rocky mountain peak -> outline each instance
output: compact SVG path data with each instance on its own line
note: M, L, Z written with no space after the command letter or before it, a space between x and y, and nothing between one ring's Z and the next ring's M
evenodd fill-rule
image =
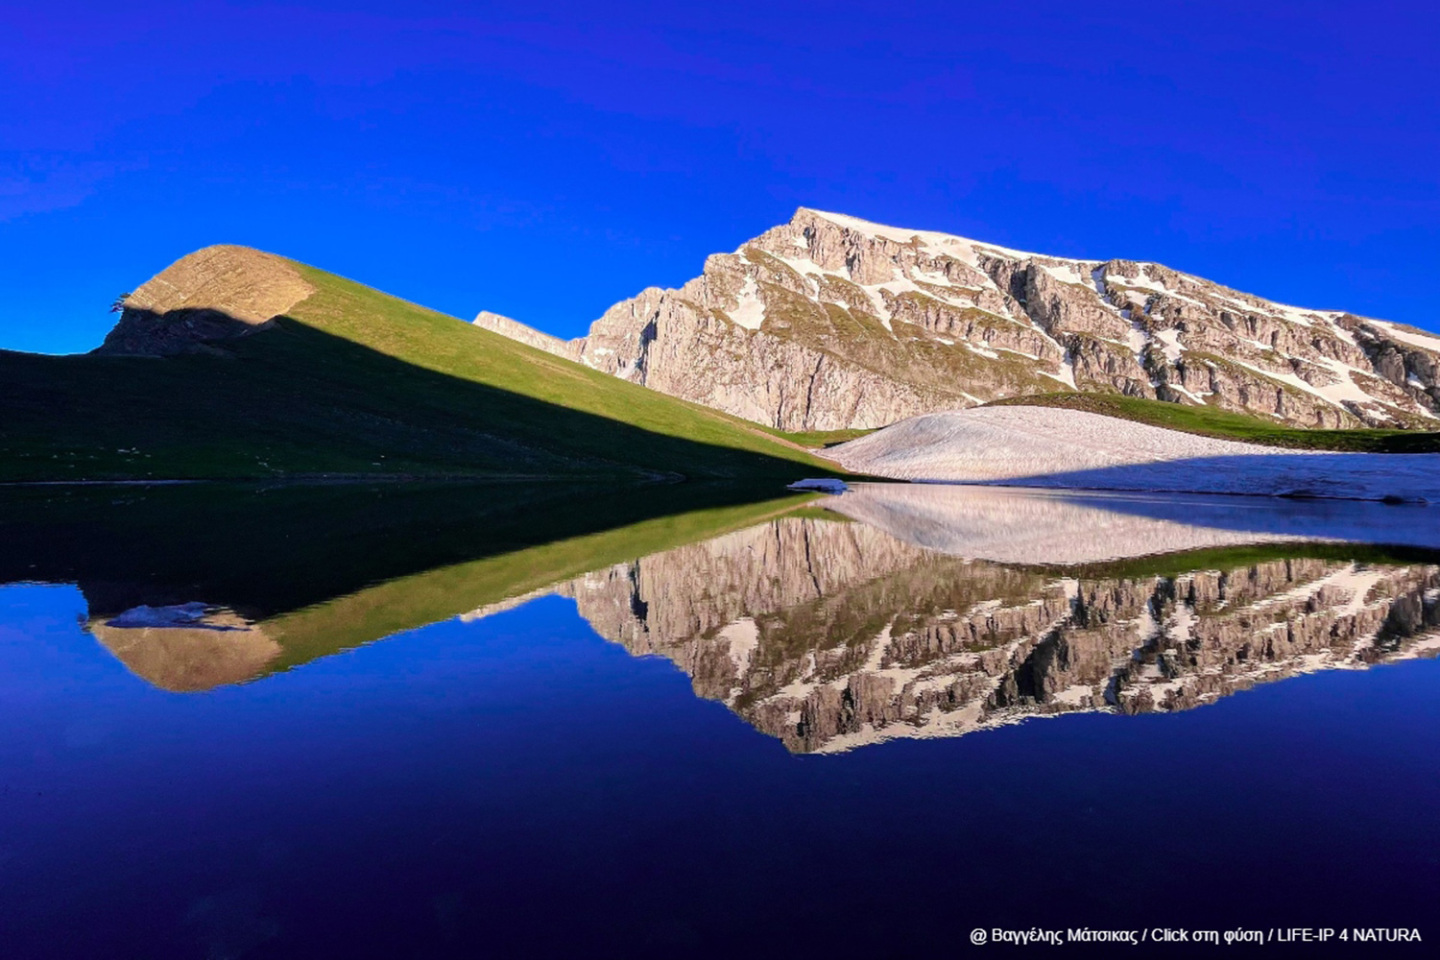
M121 300L121 319L95 353L115 355L163 355L209 351L215 342L245 336L262 329L315 291L292 264L284 258L242 246L212 245L181 258Z
M881 426L915 414L968 407L1003 397L1063 390L1116 393L1246 412L1301 426L1435 426L1440 407L1440 337L1377 320L1274 303L1155 263L1049 257L937 232L896 228L802 207L788 223L772 228L734 251L707 257L702 274L675 290L648 289L608 310L583 338L563 343L528 341L646 386L785 430L820 430ZM515 337L521 325L482 318L476 322Z

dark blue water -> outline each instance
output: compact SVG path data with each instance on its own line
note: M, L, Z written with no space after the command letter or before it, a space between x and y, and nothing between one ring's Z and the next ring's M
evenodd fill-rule
M245 684L186 694L162 691L134 675L81 628L86 600L71 586L0 587L0 956L28 957L941 956L969 953L972 927L1419 927L1433 945L1440 867L1440 664L1426 659L1288 678L1185 712L1136 716L1087 713L1035 720L956 738L881 743L833 756L794 755L717 702L700 698L670 659L634 656L597 636L570 600L550 596L475 622L446 621ZM1392 948L1421 957L1431 946Z

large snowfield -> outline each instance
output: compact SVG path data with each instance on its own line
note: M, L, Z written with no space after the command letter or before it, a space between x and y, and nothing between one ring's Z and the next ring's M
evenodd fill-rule
M1209 438L1085 412L1042 407L989 407L925 415L906 420L826 451L828 456L849 471L900 480L1078 489L1237 494L1376 500L1391 498L1440 504L1440 454L1389 454L1298 451Z

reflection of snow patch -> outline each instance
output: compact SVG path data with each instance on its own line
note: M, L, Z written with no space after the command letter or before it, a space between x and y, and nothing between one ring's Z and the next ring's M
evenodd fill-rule
M759 642L759 631L754 619L747 617L743 617L723 627L715 637L728 642L728 653L735 666L738 675L743 676L748 668L750 659Z
M1140 615L1135 622L1136 626L1138 645L1142 646L1160 632L1160 625L1154 617L1151 605L1148 601L1142 607Z
M813 491L831 494L837 494L845 492L848 488L844 481L833 478L806 478L787 485L787 489L799 491Z
M127 610L106 622L106 626L120 628L138 629L145 628L179 628L228 630L237 628L231 626L206 623L206 617L212 608L208 605L199 601L182 604L156 607L141 605Z

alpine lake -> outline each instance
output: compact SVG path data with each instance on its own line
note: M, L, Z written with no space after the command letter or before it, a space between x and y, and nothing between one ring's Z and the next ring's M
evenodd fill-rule
M9 487L0 496L0 956L11 958L689 957L955 956L1004 948L1012 931L1056 931L1066 951L1117 952L1111 936L1132 931L1160 955L1213 955L1206 930L1324 954L1365 932L1393 953L1424 956L1440 887L1440 531L1435 507L1237 497L1166 497L861 483L836 496L694 483L602 490L556 484L397 484L246 487L211 484Z

